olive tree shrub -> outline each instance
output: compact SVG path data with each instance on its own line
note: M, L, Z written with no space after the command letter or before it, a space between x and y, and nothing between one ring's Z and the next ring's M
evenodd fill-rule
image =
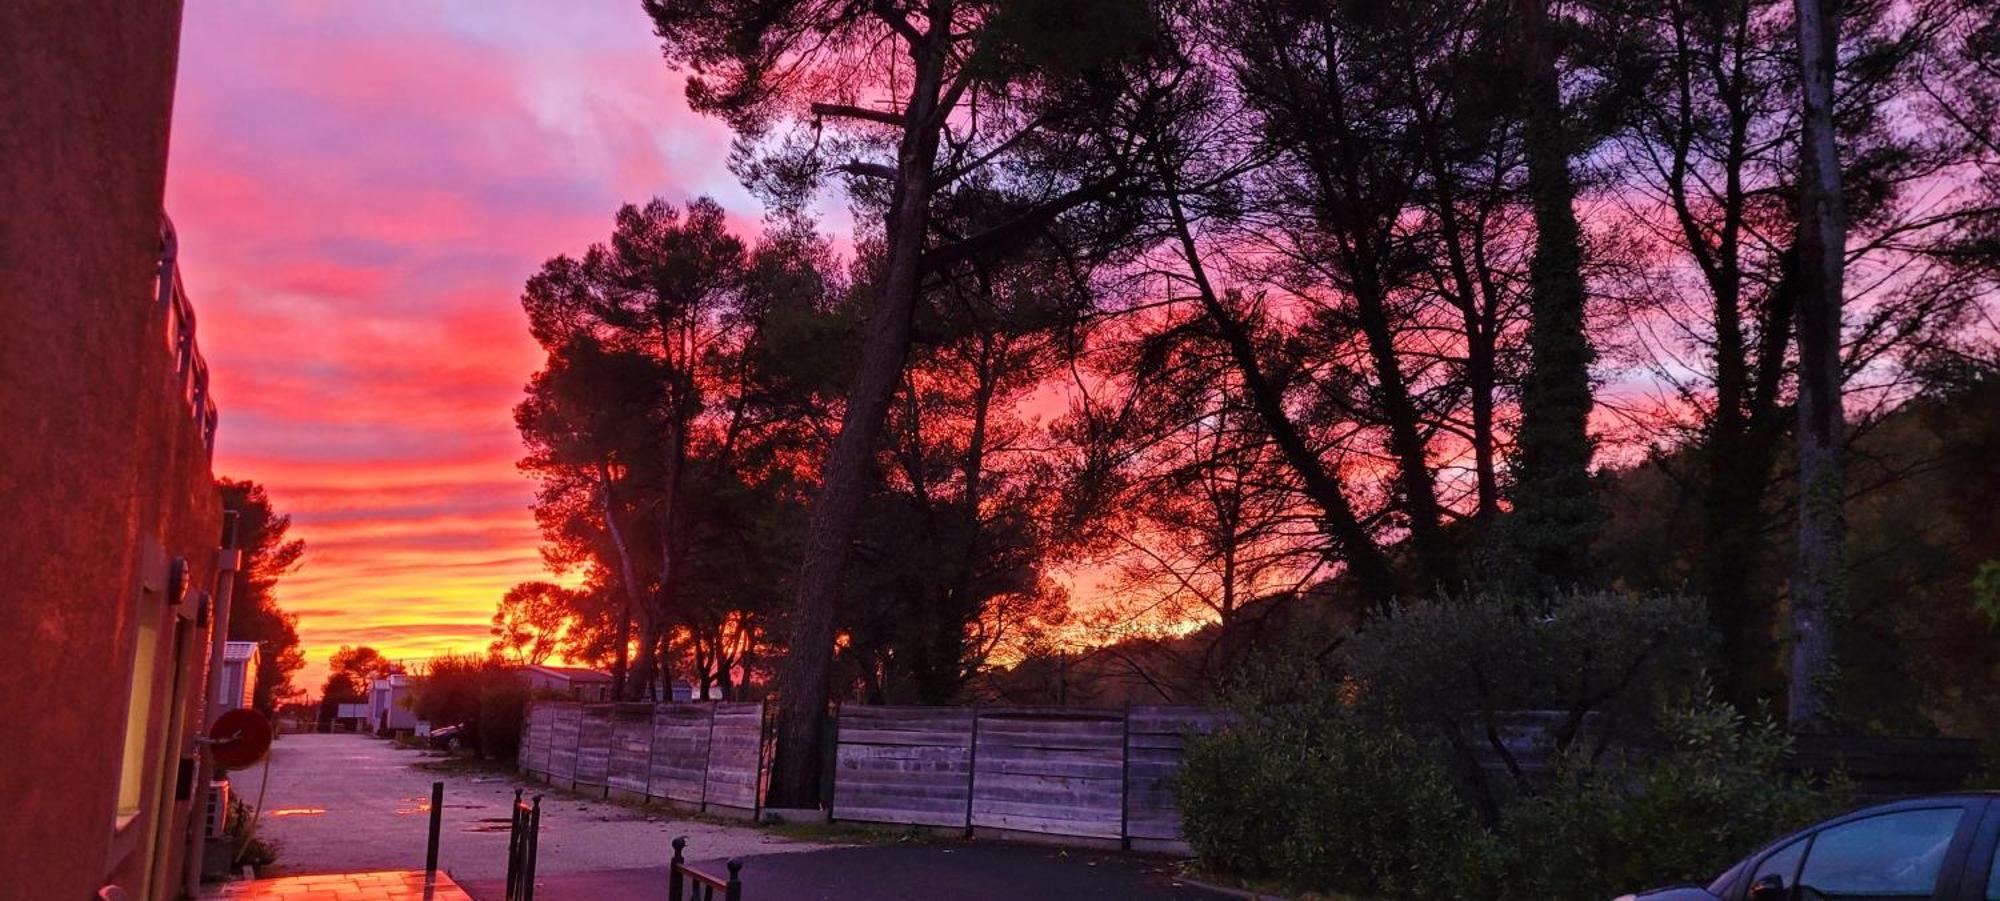
M1439 760L1421 743L1391 726L1361 718L1340 703L1337 685L1309 679L1282 683L1295 698L1319 687L1318 702L1299 700L1248 713L1239 723L1212 735L1193 738L1177 782L1185 835L1206 868L1256 879L1277 881L1298 889L1371 897L1469 898L1488 895L1498 871L1497 845L1453 789Z
M1492 598L1411 606L1364 624L1337 655L1324 659L1269 659L1240 675L1230 691L1242 717L1218 734L1193 738L1177 784L1185 834L1205 867L1306 891L1389 898L1594 898L1671 882L1711 878L1757 843L1823 814L1843 796L1791 782L1778 774L1788 739L1769 719L1747 719L1707 694L1708 637L1701 605L1683 598L1635 598L1598 593L1523 604ZM1503 716L1523 709L1551 711L1553 776L1529 780L1500 737ZM1481 757L1502 759L1508 774L1491 786ZM1605 754L1614 738L1631 753Z
M1657 731L1655 712L1668 694L1699 679L1709 661L1711 640L1702 606L1692 599L1671 596L1637 597L1612 593L1581 593L1534 601L1486 596L1446 602L1420 602L1365 623L1343 650L1350 690L1359 710L1442 745L1454 773L1489 826L1497 823L1502 805L1512 797L1534 793L1526 765L1504 741L1507 714L1514 711L1545 711L1555 714L1550 736L1556 754L1596 761L1616 739L1647 740ZM1480 757L1497 758L1506 775L1497 782L1479 763Z
M1552 787L1509 808L1501 834L1507 849L1509 892L1521 898L1599 899L1639 888L1685 882L1706 882L1766 841L1830 814L1851 800L1851 788L1838 773L1821 789L1784 777L1778 767L1790 748L1790 737L1769 717L1748 718L1703 691L1662 711L1660 726L1667 745L1664 752L1627 767L1597 767L1579 759L1565 760Z

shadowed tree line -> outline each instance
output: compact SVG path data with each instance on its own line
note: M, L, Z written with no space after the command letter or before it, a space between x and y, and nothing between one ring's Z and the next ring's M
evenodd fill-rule
M1081 641L1126 650L1128 669L1222 667L1249 654L1326 655L1367 611L1391 617L1412 600L1494 594L1530 599L1589 589L1681 590L1700 597L1721 641L1718 689L1740 708L1784 699L1798 727L1949 720L1913 698L1868 700L1864 676L1929 655L1916 610L1976 610L1972 578L2000 549L1969 519L1923 553L1885 547L1892 510L1938 525L1943 511L1902 506L1984 431L1910 424L1991 392L2000 193L2000 40L1989 1L1343 2L1336 0L877 0L857 3L646 0L668 63L688 70L689 103L738 131L732 168L766 203L764 233L746 237L709 200L624 207L606 243L547 262L522 295L531 331L548 355L517 412L549 562L570 587L523 585L496 614L496 651L607 662L624 697L650 697L671 681L780 699L774 806L816 798L825 703L838 698L939 704L994 691ZM1324 612L1323 644L1231 637L1289 606ZM830 193L855 211L852 253L835 253L812 218ZM1992 675L1991 631L1951 665ZM1074 610L1065 585L1091 586Z
M305 663L296 628L297 616L280 608L276 590L281 579L299 568L306 550L304 540L289 537L290 515L276 513L263 486L251 480L218 479L224 509L237 513L236 540L243 559L235 573L230 605L229 641L257 641L260 649L260 662L252 689L251 706L270 717L282 705L299 700L303 691L292 683L292 677Z

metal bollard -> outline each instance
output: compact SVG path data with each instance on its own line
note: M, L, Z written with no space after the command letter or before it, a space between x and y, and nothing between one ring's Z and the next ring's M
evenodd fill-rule
M668 897L670 901L683 901L683 888L681 874L681 866L684 860L683 853L686 843L685 837L677 837L672 842L673 854L670 865L670 875Z
M529 826L523 876L524 901L533 901L539 842L539 827L542 796L538 795L533 798L532 808L529 817Z
M511 814L509 836L509 843L505 884L505 895L509 900L513 897L517 887L523 846L525 842L523 809L521 801L523 790L516 789L510 810Z
M425 869L427 882L434 880L438 865L444 783L436 780L432 785L427 856Z

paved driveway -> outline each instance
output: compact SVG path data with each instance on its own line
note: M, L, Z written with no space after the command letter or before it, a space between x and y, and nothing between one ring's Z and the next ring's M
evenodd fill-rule
M545 792L538 871L549 876L661 866L671 857L670 839L686 834L692 854L725 857L819 850L831 846L776 838L746 826L727 826L677 819L667 808L640 810L584 799L500 774L444 774L416 768L429 757L365 735L285 735L274 744L259 834L281 844L279 860L265 875L277 875L423 868L426 846L430 785L435 779L446 782L439 864L461 881L504 880L509 805L516 787ZM262 766L232 773L234 789L255 806Z
M568 794L501 774L441 774L416 767L434 758L369 737L353 735L287 735L274 744L260 834L280 842L280 859L264 876L422 868L424 861L431 781L446 782L440 864L477 899L501 898L510 801L517 786L544 793L537 890L538 901L665 898L672 837L688 836L690 858L719 875L723 858L741 857L747 898L834 901L853 899L947 899L951 901L1162 899L1220 899L1228 896L1179 883L1169 863L1158 858L1037 846L958 842L839 846L779 839L749 827L677 820L669 809L639 810ZM231 780L253 806L263 767L236 772Z
M1121 901L1125 899L1169 899L1173 901L1219 900L1234 897L1180 882L1169 862L1150 857L1010 844L953 842L932 844L895 844L744 857L742 873L746 901L781 899L788 901L1037 901ZM548 876L537 880L536 901L595 901L603 899L665 899L668 873L664 867ZM476 899L501 899L503 879L467 883L465 887ZM700 861L697 866L721 876L725 871L721 861Z

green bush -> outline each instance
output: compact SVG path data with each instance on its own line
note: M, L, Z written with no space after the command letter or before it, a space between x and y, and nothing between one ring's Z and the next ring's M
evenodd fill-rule
M1408 728L1467 723L1487 711L1540 709L1614 713L1627 722L1648 720L1665 686L1684 685L1705 668L1711 639L1701 605L1682 597L1638 597L1612 593L1584 593L1528 602L1488 596L1460 600L1416 603L1390 616L1372 618L1346 645L1344 657L1364 707Z
M482 686L479 694L478 737L480 752L487 758L511 763L517 759L521 734L529 692L524 681L510 673L504 673L504 678L491 678Z
M519 675L498 660L446 655L431 660L413 690L412 708L418 717L437 727L456 724L464 725L463 742L483 757L511 762L518 752L518 739L528 692Z
M1276 880L1301 889L1376 897L1467 898L1490 897L1498 861L1493 842L1454 793L1441 767L1422 745L1398 731L1362 721L1332 705L1288 707L1254 716L1215 734L1191 739L1185 763L1177 779L1184 833L1205 866L1257 879Z
M1663 733L1670 743L1666 753L1628 769L1590 766L1571 760L1548 792L1511 806L1502 831L1508 854L1510 892L1518 898L1601 899L1623 892L1675 883L1708 881L1762 843L1828 815L1847 800L1844 784L1821 792L1783 778L1776 768L1789 748L1790 738L1771 720L1746 721L1737 711L1704 695L1697 701L1668 707L1661 716Z
M1345 672L1309 660L1280 659L1241 674L1229 687L1244 715L1234 728L1192 740L1177 785L1185 835L1207 868L1302 890L1375 898L1595 899L1676 882L1706 881L1761 843L1832 812L1845 795L1788 781L1777 771L1790 740L1769 720L1750 721L1688 684L1702 685L1708 639L1700 606L1683 599L1580 595L1520 606L1493 600L1414 605L1392 618L1375 620L1350 640L1340 659ZM1491 717L1521 709L1559 710L1555 775L1494 784L1475 759ZM1578 729L1586 712L1618 724L1619 753L1597 756L1603 745Z
M1654 712L1669 686L1686 684L1702 672L1711 639L1701 605L1680 597L1636 597L1611 593L1584 593L1526 602L1487 596L1447 602L1414 603L1390 616L1373 618L1346 644L1343 657L1358 708L1448 749L1447 764L1488 827L1497 825L1503 807L1515 798L1541 790L1525 778L1511 779L1480 768L1478 755L1502 753L1492 738L1502 717L1510 711L1558 711L1549 739L1556 750L1589 756L1609 745L1608 739L1647 741L1656 728Z

